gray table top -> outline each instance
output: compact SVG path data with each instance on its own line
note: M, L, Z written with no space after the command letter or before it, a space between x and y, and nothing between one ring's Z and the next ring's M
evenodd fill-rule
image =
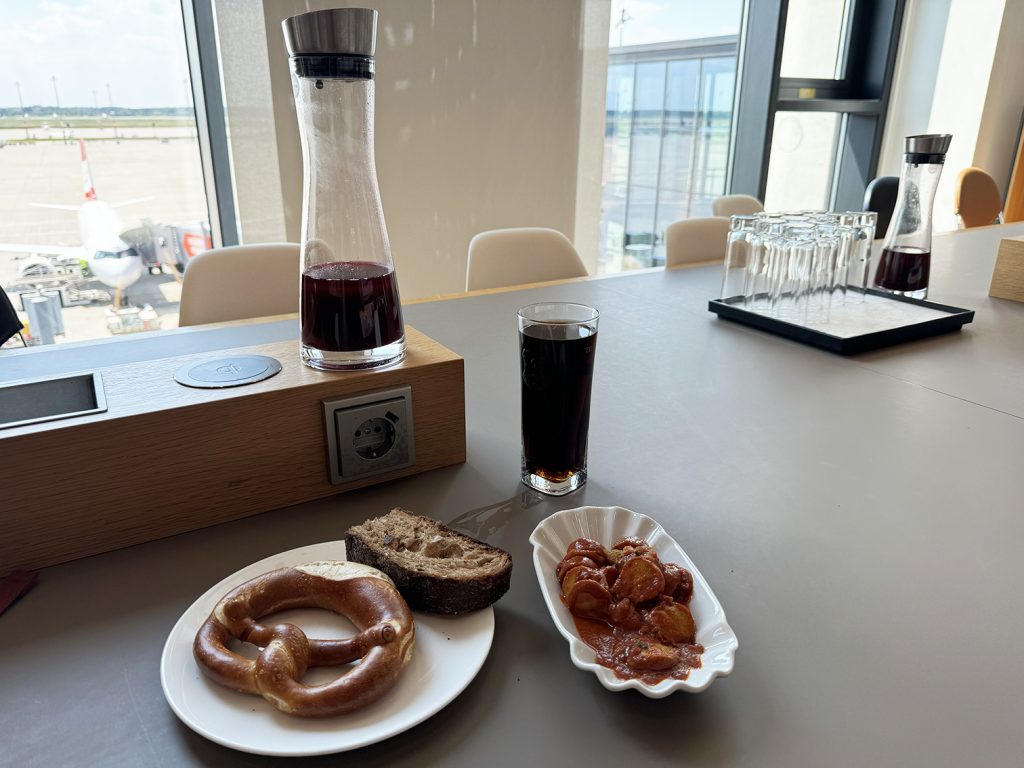
M37 587L0 619L0 765L264 765L274 761L216 746L182 726L162 698L158 666L163 642L179 615L214 582L250 563L284 549L339 538L350 524L400 505L450 522L511 552L516 563L510 592L496 605L496 632L489 658L470 687L438 715L403 734L358 752L309 760L325 764L396 765L545 765L585 755L609 763L775 766L812 765L1019 765L1024 748L1024 662L1018 649L1024 623L1019 610L1024 483L1019 467L1024 441L1024 306L985 296L998 235L991 230L936 239L932 298L978 310L965 332L846 359L715 319L705 309L719 277L716 269L683 270L532 289L408 307L406 320L466 357L467 464L47 569ZM580 504L624 505L657 518L684 547L714 588L740 640L735 672L703 693L650 701L633 692L610 693L569 661L567 646L550 621L533 572L528 534L545 515ZM590 483L562 500L539 496L519 484L518 382L514 310L524 303L552 299L582 300L602 310L590 442ZM192 351L294 336L293 322L189 334ZM45 373L74 369L74 350L52 357Z

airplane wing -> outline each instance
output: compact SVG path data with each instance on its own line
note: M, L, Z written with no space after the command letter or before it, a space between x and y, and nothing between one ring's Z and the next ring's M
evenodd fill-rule
M0 243L0 252L4 252L25 253L43 255L57 256L80 257L84 255L84 248L81 246L64 246L33 244L5 243Z
M81 206L77 205L54 204L48 203L28 203L32 207L73 211L78 211Z

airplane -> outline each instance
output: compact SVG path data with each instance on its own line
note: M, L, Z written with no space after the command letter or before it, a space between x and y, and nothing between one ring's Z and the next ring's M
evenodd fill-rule
M79 140L82 177L85 202L80 205L68 205L44 203L29 203L34 207L73 211L77 212L83 246L57 246L33 244L0 243L0 251L33 254L19 267L23 275L32 268L44 270L53 266L45 256L84 260L95 278L120 293L139 279L146 270L141 252L121 237L125 227L114 209L144 201L150 198L136 198L112 204L98 199L83 139Z

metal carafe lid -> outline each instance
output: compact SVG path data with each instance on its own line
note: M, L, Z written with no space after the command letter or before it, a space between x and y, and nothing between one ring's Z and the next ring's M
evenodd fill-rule
M952 134L926 134L924 135L915 135L905 137L905 153L919 155L945 155L950 145L952 138Z
M376 28L378 12L372 9L358 8L338 8L304 13L285 19L282 24L288 56L322 55L373 56L375 50Z

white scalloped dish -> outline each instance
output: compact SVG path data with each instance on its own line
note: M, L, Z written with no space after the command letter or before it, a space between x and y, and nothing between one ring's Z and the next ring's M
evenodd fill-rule
M716 677L728 675L733 669L738 640L727 621L722 607L705 579L678 543L654 519L621 507L592 507L588 506L557 512L539 523L529 538L534 548L534 565L541 590L555 625L569 643L572 662L576 667L593 672L604 687L613 691L636 689L649 698L662 698L680 690L695 693L705 690ZM700 668L692 669L686 680L668 679L653 685L634 679L621 679L610 669L596 663L596 652L580 639L572 615L561 600L561 589L554 572L569 544L578 537L588 537L608 546L625 536L634 536L644 539L653 546L663 561L679 564L691 572L695 584L690 606L697 628L696 642L704 646Z

